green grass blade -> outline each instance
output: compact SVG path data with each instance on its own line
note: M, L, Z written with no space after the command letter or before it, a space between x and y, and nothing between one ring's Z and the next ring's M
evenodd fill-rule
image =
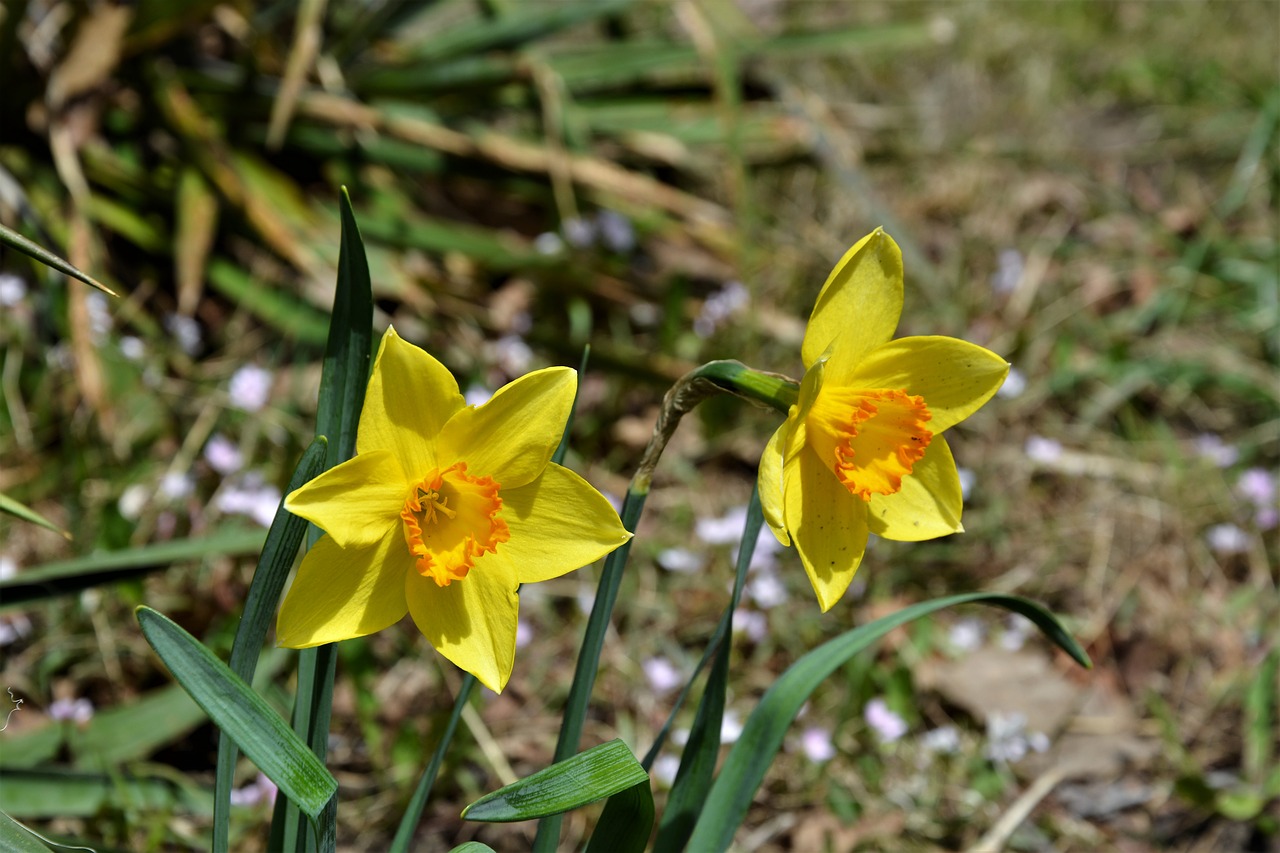
M655 850L680 850L684 848L712 783L721 745L720 737L727 690L731 644L725 636L718 645L711 671L691 729L657 835ZM753 489L740 546L735 584L727 615L729 633L732 626L732 612L737 607L763 519L758 490Z
M1272 767L1275 738L1274 724L1277 713L1278 675L1280 671L1280 649L1273 649L1263 662L1247 689L1244 701L1243 763L1244 777L1248 781L1261 786L1268 767Z
M0 242L13 248L56 270L113 296L119 296L113 290L72 265L60 257L47 250L15 231L0 223Z
M618 593L629 550L634 542L633 538L606 557L597 592L575 668L575 674L563 715L554 761L563 762L575 753L580 740L606 634ZM543 820L539 827L533 849L537 853L551 853L557 849L561 820L558 814L552 814ZM629 489L625 497L620 518L625 529L634 533L648 493Z
M196 639L162 614L144 606L137 609L137 616L145 637L176 679L225 734L233 739L243 751L299 809L315 819L337 791L337 782L320 761L262 698Z
M644 853L651 832L655 814L655 810L650 782L647 778L609 798L602 812L586 849L586 853Z
M1087 655L1050 612L1024 598L996 593L969 593L916 604L838 636L803 656L775 681L748 720L716 780L691 835L687 849L701 851L723 851L728 848L782 742L788 727L817 686L854 655L868 648L894 628L952 606L968 603L985 603L1009 609L1030 619L1048 638L1083 666L1091 666Z
M331 468L355 455L357 425L367 386L372 344L373 299L367 259L348 193L344 187L339 195L342 233L336 286L319 393L316 432L331 438L325 467ZM336 654L332 644L302 651L299 656L298 693L293 716L294 730L309 744L316 758L323 763L327 750ZM285 807L285 843L292 849L300 838L308 849L333 850L336 837L327 812L319 827L320 839L312 838L300 817L294 818ZM311 527L310 545L319 538L319 531Z
M565 812L614 795L641 783L648 784L648 776L627 746L619 738L593 748L486 795L465 808L461 815L468 820L490 822L509 822L527 820Z
M483 843L475 841L469 841L452 849L449 853L495 853L494 849Z
M440 741L435 750L403 815L389 853L407 853L414 833L443 760L454 735L463 710L477 681L473 675L467 674L464 678L449 719Z
M252 553L261 550L266 534L260 530L229 529L198 539L189 539L153 544L117 551L101 553L41 565L0 582L0 600L6 608L45 598L73 593L98 585L136 577L183 562L200 560L209 557Z
M297 298L282 291L272 283L259 280L240 268L223 259L215 258L210 261L207 271L208 282L217 290L250 313L299 342L318 345L326 340L326 321L323 313Z
M246 599L243 614L233 644L229 665L233 672L248 683L252 681L258 658L286 581L307 528L307 522L284 509L282 504L275 515ZM229 849L229 828L230 796L238 750L232 738L220 736L215 791L212 849ZM305 451L288 484L287 495L318 475L323 468L327 449L325 437L317 437Z
M88 818L114 812L164 814L179 813L207 818L211 810L209 792L177 774L153 775L123 771L117 767L108 772L86 772L57 767L5 769L0 790L0 808L11 815L33 820L46 819ZM0 839L0 850L9 851Z
M72 538L69 532L60 528L42 515L36 512L25 505L3 493L0 493L0 512L8 513L16 517L58 533L68 540Z
M51 848L47 846L32 832L0 810L0 848L8 853L49 853Z

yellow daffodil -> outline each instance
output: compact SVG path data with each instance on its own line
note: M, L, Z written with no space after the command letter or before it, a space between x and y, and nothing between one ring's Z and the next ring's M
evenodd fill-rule
M765 449L759 471L759 489L764 518L782 545L794 543L824 612L832 607L848 587L864 555L869 533L893 540L918 541L961 531L961 490L955 462L941 433L977 410L1001 386L1010 366L1001 358L979 346L949 337L910 337L892 340L903 305L903 272L900 248L879 228L852 247L837 264L821 290L806 329L801 352L805 370L797 401Z
M513 668L519 585L553 578L592 562L625 542L630 536L607 500L575 473L549 460L562 435L575 394L576 372L558 367L535 371L507 385L480 407L467 406L451 373L434 358L388 330L381 343L359 422L356 455L286 497L285 507L327 531L305 557L278 617L278 642L285 647L303 648L369 634L389 626L409 612L419 629L439 652L497 692L504 688Z

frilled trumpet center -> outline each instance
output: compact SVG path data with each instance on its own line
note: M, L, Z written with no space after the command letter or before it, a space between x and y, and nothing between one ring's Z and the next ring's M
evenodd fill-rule
M932 417L921 396L911 396L902 390L872 390L823 386L806 419L807 442L832 469L839 480L852 493L869 502L873 494L889 495L901 490L903 477L911 473L914 464L923 457L934 434L924 426Z
M490 477L477 477L467 474L466 462L459 462L444 469L435 469L413 487L401 511L405 540L419 573L442 587L465 577L484 553L496 553L498 544L510 540L508 525L498 516L503 504L499 484Z

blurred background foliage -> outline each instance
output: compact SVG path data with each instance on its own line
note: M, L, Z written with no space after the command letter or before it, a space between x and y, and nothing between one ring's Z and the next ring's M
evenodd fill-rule
M57 522L72 539L0 517L0 684L26 700L0 737L0 807L52 833L116 850L200 848L207 831L215 734L149 655L129 611L143 601L170 615L226 657L260 533L253 519L281 488L310 433L338 249L337 186L348 185L369 252L379 317L448 365L479 396L533 366L573 363L592 344L569 460L601 488L620 495L669 382L702 361L725 356L796 375L803 321L832 262L857 238L881 224L904 246L908 287L902 334L955 334L991 347L1014 363L1016 380L951 441L970 481L963 536L914 546L877 541L848 600L821 619L795 558L782 551L757 570L729 708L741 715L792 659L836 631L922 597L983 587L1032 595L1068 616L1099 668L1080 677L1006 624L964 614L917 628L833 678L801 723L805 739L776 766L739 841L744 849L964 848L984 838L1018 849L1277 849L1277 479L1280 454L1277 6L1272 2L927 2L351 0L114 3L5 0L0 28L0 219L123 293L113 301L7 252L0 263L0 489ZM746 498L773 416L727 400L706 407L667 453L638 540L587 737L646 749L671 700L645 663L660 659L687 674L726 599L731 556L711 529ZM409 630L343 644L332 748L347 849L383 850L459 682ZM528 645L505 695L479 697L422 828L421 850L445 849L474 835L504 850L528 846L523 829L469 827L455 817L466 800L546 764L594 573L588 569L524 600ZM122 558L134 578L81 591L106 552L160 544L169 550ZM261 689L286 709L289 655L269 652ZM238 818L238 849L262 849L265 806L248 804ZM1025 759L997 750L1021 713ZM97 710L51 720L57 701ZM567 844L583 836L590 814L567 822Z

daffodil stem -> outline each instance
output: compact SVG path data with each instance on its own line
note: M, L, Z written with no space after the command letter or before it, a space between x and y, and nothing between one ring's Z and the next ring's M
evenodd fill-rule
M667 392L651 439L642 457L631 483L631 489L647 495L651 484L652 474L661 455L683 416L703 401L719 393L727 393L768 406L786 414L798 398L799 383L781 375L756 371L734 360L720 360L707 363L685 375Z

